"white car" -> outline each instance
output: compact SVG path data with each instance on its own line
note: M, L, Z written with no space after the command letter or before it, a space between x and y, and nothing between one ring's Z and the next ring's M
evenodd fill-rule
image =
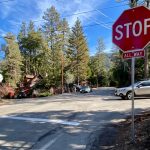
M146 80L144 81L140 81L134 84L134 95L137 96L150 96L150 80ZM119 96L123 99L132 99L132 86L128 86L130 87L118 88L115 90L115 95L118 96Z
M87 93L92 92L92 89L88 86L82 86L80 89L80 93Z

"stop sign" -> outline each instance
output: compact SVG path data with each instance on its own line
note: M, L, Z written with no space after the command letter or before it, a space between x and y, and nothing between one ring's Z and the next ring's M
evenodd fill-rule
M116 21L113 25L113 43L118 46L121 50L125 52L128 51L138 50L142 49L149 43L150 39L150 10L147 8L143 6L139 6L141 7L138 7L124 11L121 15Z

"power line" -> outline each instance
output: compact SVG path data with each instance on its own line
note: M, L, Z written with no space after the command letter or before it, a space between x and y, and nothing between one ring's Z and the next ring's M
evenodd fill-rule
M128 5L126 4L122 4L124 5L117 5L109 7L107 7L99 9L95 9L87 11L85 11L77 13L64 16L65 17L63 18L72 16L76 15L87 14L88 13L97 11L98 12L104 16L112 20L113 19L99 10L105 10L106 9L119 7ZM105 28L109 28L110 30L110 26L108 27L108 24L113 23L115 22L105 22L107 23L100 21L102 22L95 21L96 24L92 25L82 26L84 27L88 27L98 25L105 27ZM46 20L42 19L40 20L35 20L32 22L40 22L41 20L41 22ZM13 0L6 0L8 1L4 1L2 2L15 1ZM20 23L16 23L16 25L22 24Z
M112 28L108 27L108 25L101 21L101 22L98 21L94 18L92 18L93 21L97 24L105 28L110 30ZM84 17L88 19L89 21L90 19L91 18L89 18L84 15Z
M127 6L129 4L125 4L121 5L117 5L109 7L105 7L100 9L95 9L87 11L85 11L81 12L68 15L62 17L64 18L73 16L77 15L86 14L88 13L97 11L97 12L101 10L105 10L106 9L119 7L123 6ZM46 20L43 19L39 19L41 20L35 20L32 22L42 22ZM20 22L20 24L21 24L21 23Z
M111 20L114 20L112 18L105 14L101 11L97 9L97 12L104 16L105 17Z

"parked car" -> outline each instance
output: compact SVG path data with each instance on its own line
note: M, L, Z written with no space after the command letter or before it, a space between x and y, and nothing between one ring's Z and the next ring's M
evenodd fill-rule
M88 93L92 91L92 89L88 86L82 86L80 89L80 93Z
M143 80L145 81L140 81L134 84L134 95L137 96L150 96L150 80ZM115 95L118 96L119 96L123 99L132 99L132 85L128 86L130 87L118 88L115 90Z
M73 88L75 92L79 92L82 86L80 85L75 84L74 83Z

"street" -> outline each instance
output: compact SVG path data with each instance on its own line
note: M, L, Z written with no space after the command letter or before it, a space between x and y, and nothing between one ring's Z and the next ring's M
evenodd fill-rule
M4 105L0 106L0 149L13 150L21 149L22 150L26 149L51 150L91 150L91 144L95 137L102 131L106 124L121 121L127 116L131 114L131 100L121 100L120 98L113 96L114 88L100 88L95 90L91 93L83 94L78 93L74 94L66 93L59 95L44 98L26 99L20 99L13 103L8 105ZM136 113L144 111L150 107L150 98L141 98L143 99L135 98L135 109Z

